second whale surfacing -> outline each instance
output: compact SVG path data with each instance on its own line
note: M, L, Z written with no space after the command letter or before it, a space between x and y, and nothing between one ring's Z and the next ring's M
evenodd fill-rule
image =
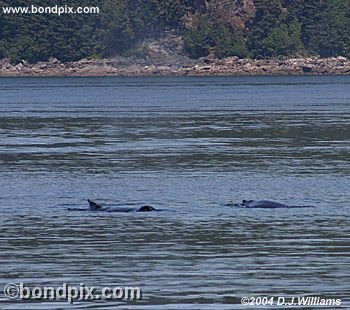
M68 208L68 211L89 211L118 212L145 212L158 211L162 211L160 210L155 208L147 205L139 207L128 207L110 206L104 207L100 205L95 202L88 199L89 207L88 209L84 208Z
M266 200L243 200L242 203L237 204L233 204L233 206L237 207L250 208L264 208L268 209L283 208L304 208L311 207L313 206L295 205L288 205L278 202Z

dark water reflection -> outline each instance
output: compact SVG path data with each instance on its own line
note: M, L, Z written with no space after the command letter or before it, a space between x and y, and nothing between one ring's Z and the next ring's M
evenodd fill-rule
M319 296L343 299L344 309L349 305L350 278L349 237L350 81L349 77L248 77L242 78L128 78L0 79L0 157L1 239L0 244L1 286L9 282L21 282L38 285L59 286L64 282L94 286L140 286L143 290L143 300L126 306L137 309L239 309L241 296ZM66 212L66 207L83 207L86 198L93 198L106 205L150 204L168 211L148 214L99 214ZM247 199L274 199L285 203L316 205L310 209L266 210L231 209L224 204ZM32 302L19 305L28 309L67 308L66 303ZM116 308L121 302L77 303L76 308ZM18 309L19 304L10 301L0 294L0 308Z

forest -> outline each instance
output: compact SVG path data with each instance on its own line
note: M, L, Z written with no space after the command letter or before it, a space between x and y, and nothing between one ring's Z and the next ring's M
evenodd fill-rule
M113 0L93 1L61 0L59 5L100 7L100 14L64 14L59 16L51 14L8 14L0 13L0 58L10 58L13 63L23 60L33 63L46 60L51 56L63 61L73 61L85 58L103 58L118 55L128 55L141 46L143 42L163 36L167 32L171 31L183 37L184 43L183 53L193 59L212 55L217 58L232 56L257 59L283 56L288 57L301 57L313 55L323 57L341 56L350 57L350 0L184 0ZM1 6L28 6L28 0L13 0L1 2ZM29 5L36 5L41 7L52 6L53 2L49 0L31 0Z

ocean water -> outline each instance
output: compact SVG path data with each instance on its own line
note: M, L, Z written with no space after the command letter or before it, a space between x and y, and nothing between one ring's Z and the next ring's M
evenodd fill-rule
M65 301L29 300L9 300L1 290L8 283L23 283L28 286L60 286L64 283L99 287L141 287L142 299L137 301L113 300L85 301L76 300L73 307L81 309L248 309L240 303L243 297L284 297L314 296L341 299L343 308L350 308L350 219L350 76L305 77L221 77L125 78L0 78L0 261L0 309L63 309L72 307ZM87 208L87 198L106 206L140 206L148 204L165 211L144 213L68 212L68 208ZM315 207L298 209L252 209L236 208L229 205L244 199L270 199L292 205L311 205Z

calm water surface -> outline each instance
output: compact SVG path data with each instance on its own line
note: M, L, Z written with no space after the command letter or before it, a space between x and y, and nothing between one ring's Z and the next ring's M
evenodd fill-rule
M0 261L0 288L10 282L23 282L28 285L60 286L64 283L99 287L110 286L140 286L143 293L142 300L135 303L117 301L75 302L75 307L82 309L132 308L137 309L241 309L240 300L243 296L319 296L343 299L342 307L350 308L350 219L350 77L270 77L182 78L0 78ZM87 198L94 199L104 205L136 205L150 204L168 211L149 213L108 214L85 212L68 212L67 207L85 207ZM315 209L251 210L233 208L226 205L244 199L272 199L288 204L314 205ZM20 304L6 297L0 292L0 309L66 309L68 303L35 301Z

